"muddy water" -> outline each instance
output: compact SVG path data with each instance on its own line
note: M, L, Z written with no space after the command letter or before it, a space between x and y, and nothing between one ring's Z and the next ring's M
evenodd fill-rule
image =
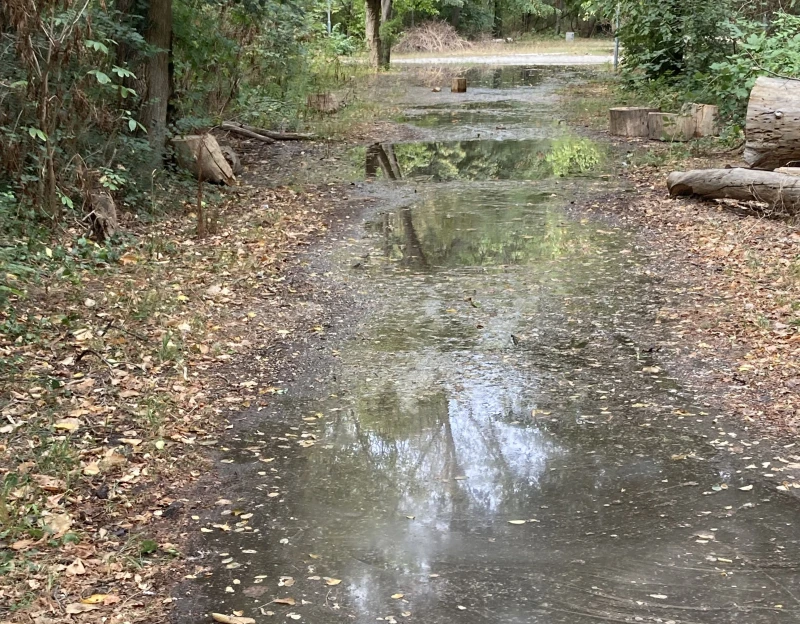
M216 509L202 518L204 545L196 552L197 576L179 597L188 621L203 621L199 613L241 611L260 622L522 622L579 624L592 622L763 623L800 621L798 505L766 482L756 440L748 441L709 405L700 405L674 376L660 354L670 344L670 329L656 322L656 312L663 303L644 250L630 231L588 220L568 210L571 201L609 191L617 163L605 148L566 130L535 96L551 102L552 75L536 83L482 87L473 99L445 106L472 117L469 132L491 133L493 126L533 125L538 137L506 142L448 136L453 125L438 102L428 105L412 93L406 119L430 131L431 142L376 147L366 162L376 190L399 184L411 199L378 206L348 238L330 242L312 267L365 303L364 314L344 316L304 360L305 372L297 382L284 385L247 431L236 433L223 450L227 486ZM729 441L749 448L734 458L724 451ZM502 115L513 108L516 122Z

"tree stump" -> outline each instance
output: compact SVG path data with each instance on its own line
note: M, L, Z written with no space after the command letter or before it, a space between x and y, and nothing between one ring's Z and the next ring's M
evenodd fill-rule
M609 109L609 133L616 136L637 137L648 137L648 114L652 112L657 112L658 108L636 107L618 107Z
M101 242L106 240L115 234L118 230L118 223L116 207L113 199L109 193L103 191L90 194L90 200L91 211L88 216L92 229L94 238Z
M695 126L694 137L718 136L719 132L719 114L717 106L705 104L691 104L690 113L694 120Z
M650 112L648 118L649 138L653 140L666 141L687 141L694 137L695 129L694 118L690 116L671 113Z
M172 143L179 166L192 172L196 177L208 182L220 183L228 185L232 185L235 181L235 176L214 136L209 134L203 135L190 135L173 138Z
M457 77L452 79L451 92L456 93L463 93L467 91L467 81L465 77Z
M800 177L769 171L761 171L743 168L713 169L670 173L667 180L667 185L671 196L697 195L711 199L725 198L748 201L754 200L768 203L772 206L780 208L791 214L800 210Z
M332 93L316 93L307 95L307 108L319 112L329 114L335 113L341 108L342 104L337 96Z
M757 80L751 92L747 110L745 131L746 141L743 159L751 168L772 170L778 167L800 163L800 81L761 76Z

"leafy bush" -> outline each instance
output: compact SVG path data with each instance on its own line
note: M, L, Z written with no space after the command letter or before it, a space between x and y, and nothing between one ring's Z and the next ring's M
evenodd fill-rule
M708 93L720 107L723 116L742 122L750 92L758 75L779 75L789 77L800 77L800 17L780 11L774 15L769 29L765 30L762 23L745 21L730 26L730 37L737 42L736 47L737 52L711 65L709 75L700 77L707 85Z

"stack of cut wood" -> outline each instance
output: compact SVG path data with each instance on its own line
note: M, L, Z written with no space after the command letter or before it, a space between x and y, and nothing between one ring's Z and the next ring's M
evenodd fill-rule
M748 168L707 169L672 173L668 176L667 185L672 196L696 195L712 199L725 198L748 201L760 201L791 215L800 211L800 164L800 81L779 78L759 77L752 89L747 112L744 160Z
M653 140L666 141L687 141L695 137L714 136L718 135L718 108L712 105L702 104L691 104L685 113L662 113L657 108L639 107L621 107L609 109L610 134L619 136L636 137L647 137Z

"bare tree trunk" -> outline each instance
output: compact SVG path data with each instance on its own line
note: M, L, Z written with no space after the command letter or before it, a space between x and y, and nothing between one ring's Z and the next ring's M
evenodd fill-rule
M146 81L147 91L142 112L142 123L148 132L150 144L154 151L153 166L161 167L166 146L167 130L167 116L169 100L171 94L170 75L170 68L172 33L172 0L150 0L147 13L146 42L158 50L148 59Z
M388 69L390 65L391 47L391 39L387 36L381 37L381 43L380 66L385 69ZM381 25L388 23L392 19L393 0L381 0Z
M365 5L366 10L365 13L365 32L369 53L369 62L370 66L377 70L380 66L382 57L380 30L382 4L382 0L366 0Z

